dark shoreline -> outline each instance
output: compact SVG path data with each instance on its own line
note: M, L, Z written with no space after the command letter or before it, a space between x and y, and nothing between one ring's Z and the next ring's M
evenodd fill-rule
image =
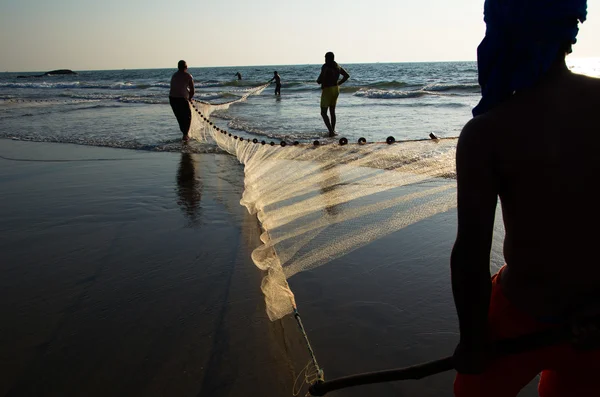
M2 140L0 154L6 157L37 159L33 162L1 160L0 176L3 224L0 228L2 259L0 266L0 314L3 320L0 335L0 396L221 396L246 394L249 389L266 396L290 395L295 377L309 359L292 317L275 322L268 321L260 288L261 272L251 263L250 252L260 243L258 221L238 204L243 186L241 166L230 156L206 154L141 153L133 151ZM60 158L64 162L43 162Z

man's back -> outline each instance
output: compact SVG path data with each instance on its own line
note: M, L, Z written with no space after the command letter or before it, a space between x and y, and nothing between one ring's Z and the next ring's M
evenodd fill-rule
M471 133L482 135L477 143L464 148L465 157L477 156L479 150L489 150L494 185L501 200L506 233L504 251L507 267L501 279L503 288L510 301L527 312L536 316L559 316L592 297L600 300L600 294L596 293L600 282L600 268L597 264L595 243L599 234L600 213L597 209L596 180L600 172L600 165L597 161L600 138L600 80L572 74L566 71L532 89L517 95L488 113L473 120L469 128Z
M183 98L190 99L190 92L193 97L193 79L190 73L183 71L179 70L172 75L170 86L170 92L169 96L175 98Z

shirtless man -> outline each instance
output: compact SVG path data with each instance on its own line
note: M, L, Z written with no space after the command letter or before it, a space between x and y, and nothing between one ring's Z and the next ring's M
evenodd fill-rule
M274 75L272 79L268 82L272 82L274 79L276 84L275 91L275 95L280 95L281 85L281 81L280 76L279 76L277 71L274 71Z
M350 76L345 70L334 61L334 54L328 51L325 55L325 63L322 67L321 72L317 80L317 84L321 84L322 93L321 98L321 115L328 129L330 138L335 135L335 130L336 120L335 109L339 92L339 86L343 84ZM329 119L327 112L328 108L331 116L331 122ZM344 77L338 81L340 74Z
M475 117L464 127L458 143L456 160L458 191L458 232L451 259L452 285L460 329L460 342L454 354L455 367L458 371L453 390L456 397L513 397L541 372L539 391L541 397L556 396L584 397L600 395L596 377L600 370L600 350L577 350L567 343L488 361L486 347L489 341L529 334L564 324L582 308L600 300L600 271L597 249L599 237L600 213L597 209L596 181L600 172L597 149L600 144L600 80L570 73L564 61L576 39L578 20L584 22L586 13L585 0L530 1L514 0L486 0L485 11L488 32L478 51L479 76L483 94L481 102L474 110ZM501 202L505 230L504 253L506 265L490 280L490 254L497 197ZM540 43L540 37L550 38Z
M178 61L178 71L173 74L171 79L170 86L169 101L172 109L176 117L181 131L183 135L183 140L188 140L192 116L189 101L193 97L195 92L192 74L187 72L187 63L183 60Z

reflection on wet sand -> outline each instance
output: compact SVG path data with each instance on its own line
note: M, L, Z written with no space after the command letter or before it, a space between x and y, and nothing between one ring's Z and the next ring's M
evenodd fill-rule
M196 163L191 153L182 153L177 175L177 190L178 198L177 203L188 219L189 221L189 226L197 226L200 216L200 206L202 190L202 181L200 177L196 175Z
M243 184L237 183L243 176L237 160L222 155L124 152L101 148L63 148L57 145L6 141L1 149L16 158L25 158L33 152L47 154L49 158L61 158L71 152L80 158L124 158L136 161L86 161L58 163L0 161L1 238L0 243L0 396L68 396L221 397L250 395L263 396L287 396L308 355L292 316L274 323L268 320L259 284L262 276L251 261L250 251L261 244L256 217L239 205ZM198 222L189 228L188 219Z
M340 203L340 198L336 191L339 187L341 181L339 171L336 164L324 167L319 170L323 175L323 179L318 182L321 186L320 190L323 198L325 201L324 212L329 216L334 217L340 213L342 209Z

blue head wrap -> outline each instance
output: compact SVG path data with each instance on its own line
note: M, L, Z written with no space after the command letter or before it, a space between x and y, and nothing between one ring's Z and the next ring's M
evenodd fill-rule
M518 91L533 86L548 70L557 58L561 50L568 50L567 44L575 44L578 31L578 21L585 22L587 11L586 0L485 0L484 11L484 20L487 25L485 37L477 49L479 82L482 89L482 99L473 110L473 116L483 114Z

